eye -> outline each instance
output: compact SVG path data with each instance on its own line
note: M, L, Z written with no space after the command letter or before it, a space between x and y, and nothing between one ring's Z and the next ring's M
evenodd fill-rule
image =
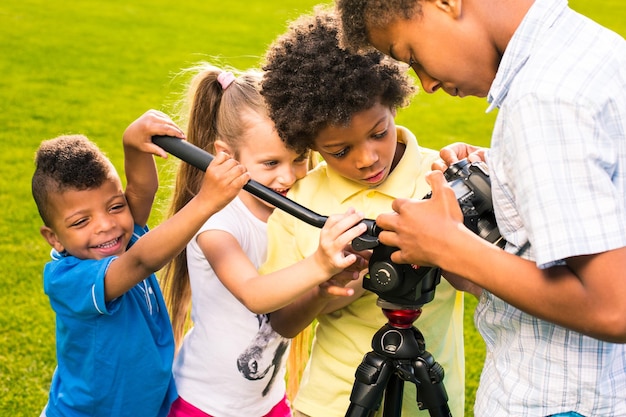
M278 161L272 160L271 161L267 161L263 162L263 165L269 168L272 168L278 165Z
M110 208L109 211L114 213L118 212L123 211L126 206L126 204L124 203L115 203L117 204L113 204Z
M372 135L372 138L377 139L382 139L386 137L388 133L388 131L386 128L385 130L379 133L376 133Z
M349 147L345 147L347 148L344 148L338 152L334 153L331 153L331 156L338 159L343 157L348 153L349 149Z
M70 226L72 228L79 228L82 226L86 225L88 220L87 218L81 218L71 223Z
M410 56L408 63L409 66L413 67L417 62L411 57Z

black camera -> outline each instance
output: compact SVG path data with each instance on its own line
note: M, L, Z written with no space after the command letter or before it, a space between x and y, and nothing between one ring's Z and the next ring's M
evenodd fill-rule
M401 306L411 307L420 306L434 299L435 287L440 281L441 272L439 268L393 263L390 259L391 254L398 249L380 244L376 236L381 231L374 226L367 229L373 231L374 235L363 235L352 242L352 246L357 250L372 249L373 253L369 263L369 270L363 281L363 287L377 294L385 301ZM487 166L483 162L471 163L464 159L452 165L444 172L444 176L453 190L463 214L465 226L484 239L502 247L505 242L501 237L496 223L491 196L491 186ZM428 193L423 199L429 199L432 193Z
M499 233L495 217L491 195L491 184L487 167L485 163L481 162L470 163L466 158L451 165L443 174L453 190L463 214L465 226L487 241L501 247L506 243ZM431 198L429 193L426 198Z

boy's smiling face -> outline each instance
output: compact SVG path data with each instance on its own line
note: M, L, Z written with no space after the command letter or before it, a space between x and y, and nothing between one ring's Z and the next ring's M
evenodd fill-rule
M53 248L60 252L64 251L80 259L102 259L109 256L124 254L133 232L134 221L125 197L119 177L107 179L102 185L96 188L83 190L70 189L49 195L49 200L52 222L51 226L43 226L40 232Z
M348 126L329 126L321 130L314 141L314 149L319 152L329 166L343 176L365 186L371 187L376 186L385 181L392 169L397 146L397 136L394 119L396 113L382 104L378 103L369 109L354 114Z

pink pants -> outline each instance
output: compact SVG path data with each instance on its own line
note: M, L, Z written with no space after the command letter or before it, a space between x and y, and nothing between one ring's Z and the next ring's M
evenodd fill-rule
M200 410L180 397L178 397L172 404L168 417L213 417L208 414ZM290 406L286 396L281 401L274 406L270 412L262 417L292 417Z

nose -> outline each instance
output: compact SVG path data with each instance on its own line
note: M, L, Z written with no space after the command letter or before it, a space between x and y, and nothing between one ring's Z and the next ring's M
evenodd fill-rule
M420 80L423 90L427 93L431 94L438 90L441 86L441 82L438 80L432 77L425 71L421 67L414 65L413 69Z
M114 216L111 215L107 213L100 216L99 215L96 231L98 232L96 233L101 233L106 232L115 227L116 223Z
M378 154L376 151L376 147L372 143L368 143L355 149L354 148L355 164L358 169L368 168L375 164L379 159Z

